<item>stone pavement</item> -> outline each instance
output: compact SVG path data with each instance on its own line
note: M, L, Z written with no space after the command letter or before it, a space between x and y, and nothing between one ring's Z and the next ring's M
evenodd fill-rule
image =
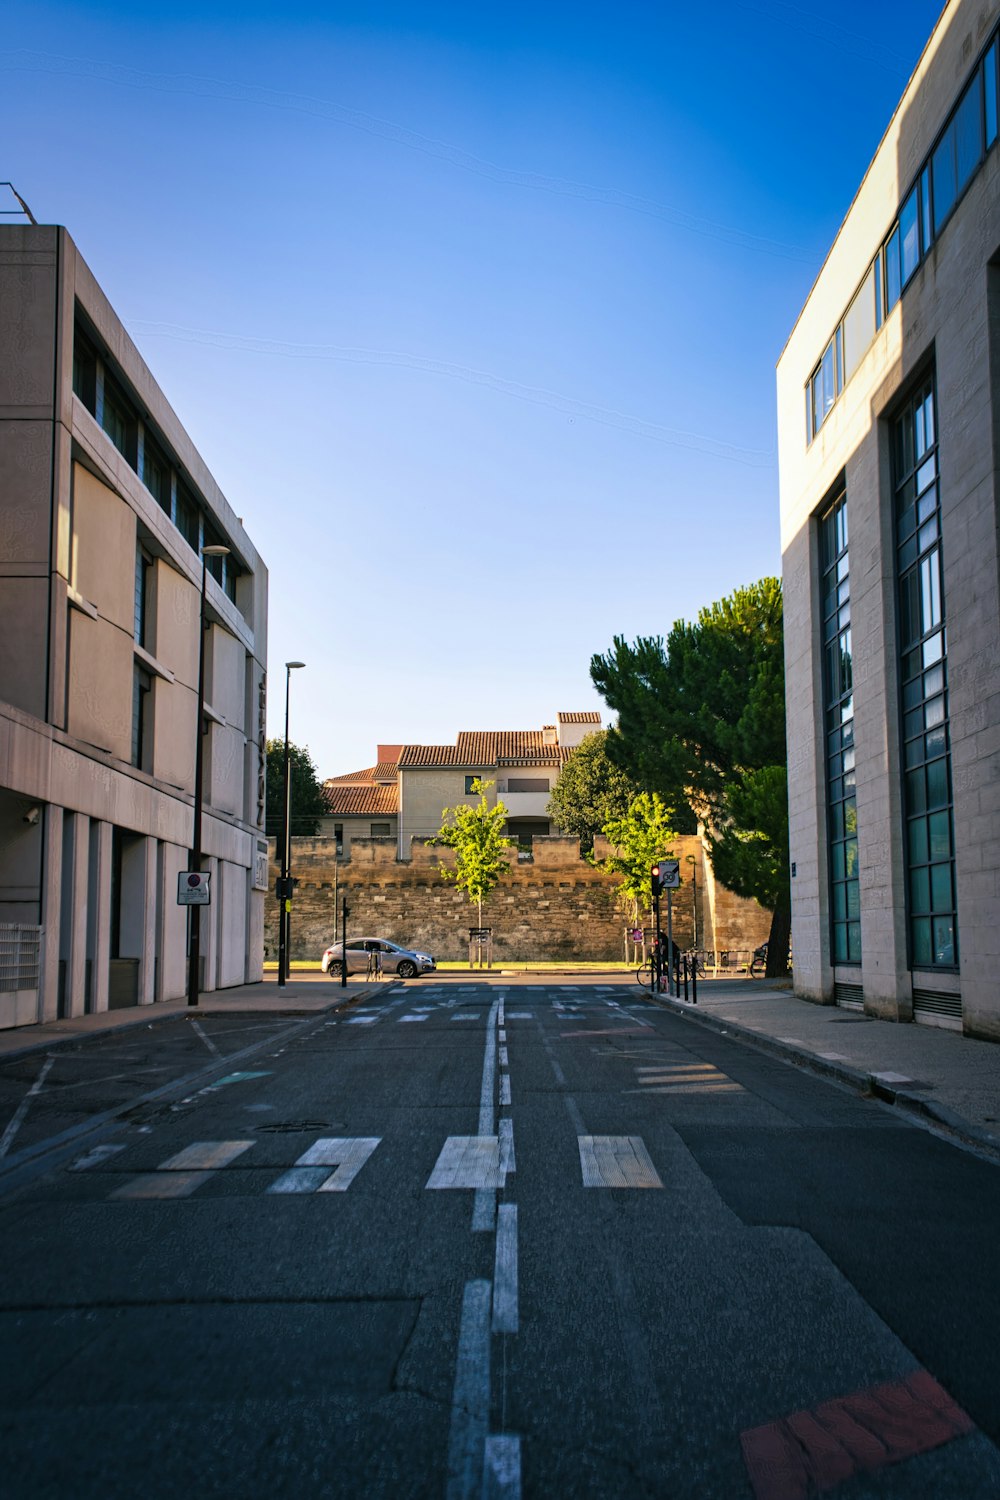
M918 1024L883 1021L855 1011L814 1004L755 980L709 980L699 983L697 1005L659 995L657 1002L700 1025L747 1041L753 1045L903 1108L1000 1160L1000 1044L968 1038L955 1031Z
M63 1044L79 1042L85 1038L122 1030L141 1024L149 1025L180 1016L198 1017L208 1015L262 1013L301 1016L324 1011L364 996L372 997L390 987L396 979L377 981L351 981L344 987L319 973L292 977L282 990L273 974L266 974L263 983L246 985L201 994L198 1007L188 1007L185 1001L171 1001L149 1006L126 1008L0 1031L0 1061Z

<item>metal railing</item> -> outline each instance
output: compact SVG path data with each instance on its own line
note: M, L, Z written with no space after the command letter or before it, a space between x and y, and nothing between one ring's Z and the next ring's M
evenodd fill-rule
M0 923L0 993L39 989L41 945L43 929L39 927Z

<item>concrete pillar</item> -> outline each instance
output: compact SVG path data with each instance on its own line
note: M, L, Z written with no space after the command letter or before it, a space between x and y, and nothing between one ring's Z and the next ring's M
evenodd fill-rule
M219 919L221 908L220 869L218 858L203 858L203 867L210 875L211 904L201 909L201 927L200 931L201 951L204 962L204 992L212 992L218 988L219 938Z
M112 824L102 821L96 821L91 825L88 912L88 954L91 964L91 988L90 1003L92 1012L103 1012L108 1009L110 962L112 873Z
M63 860L62 936L61 953L65 966L64 1015L72 1017L84 1014L86 1007L86 967L87 949L90 819L86 814L70 813L64 817Z
M60 947L63 835L64 812L61 807L48 804L44 810L40 921L44 929L42 941L38 1019L41 1023L58 1017L58 984Z
M143 913L138 984L138 1004L149 1005L154 1003L156 982L156 958L158 950L158 908L162 904L159 900L158 873L158 839L148 836L144 841L144 858L142 904Z

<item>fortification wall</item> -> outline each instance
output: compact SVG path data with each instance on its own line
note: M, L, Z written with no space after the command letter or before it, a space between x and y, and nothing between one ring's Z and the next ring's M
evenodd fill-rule
M443 866L454 866L453 851L413 840L410 861L397 860L395 839L357 839L351 845L350 858L337 860L334 839L292 839L292 872L298 879L291 920L291 955L297 959L318 958L334 939L339 903L346 898L350 911L348 936L378 936L432 953L438 959L464 959L468 952L468 928L477 924L476 908L440 874ZM494 960L621 960L625 920L614 904L618 881L582 859L577 839L551 837L534 840L532 861L518 860L516 850L508 851L509 872L484 905L483 922L494 929ZM770 917L756 903L744 901L716 886L711 901L701 840L690 835L675 841L674 856L680 860L682 887L674 893L674 936L681 948L696 946L745 949L766 940ZM265 942L269 957L277 952L277 905L272 896L267 902ZM277 872L273 839L270 846L272 893ZM716 942L709 942L714 906Z

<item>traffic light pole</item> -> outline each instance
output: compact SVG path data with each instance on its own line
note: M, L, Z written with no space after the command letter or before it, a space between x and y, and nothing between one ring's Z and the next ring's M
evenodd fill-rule
M653 957L654 993L660 993L662 978L662 956L660 940L660 894L655 875L653 885L654 927L654 952Z

